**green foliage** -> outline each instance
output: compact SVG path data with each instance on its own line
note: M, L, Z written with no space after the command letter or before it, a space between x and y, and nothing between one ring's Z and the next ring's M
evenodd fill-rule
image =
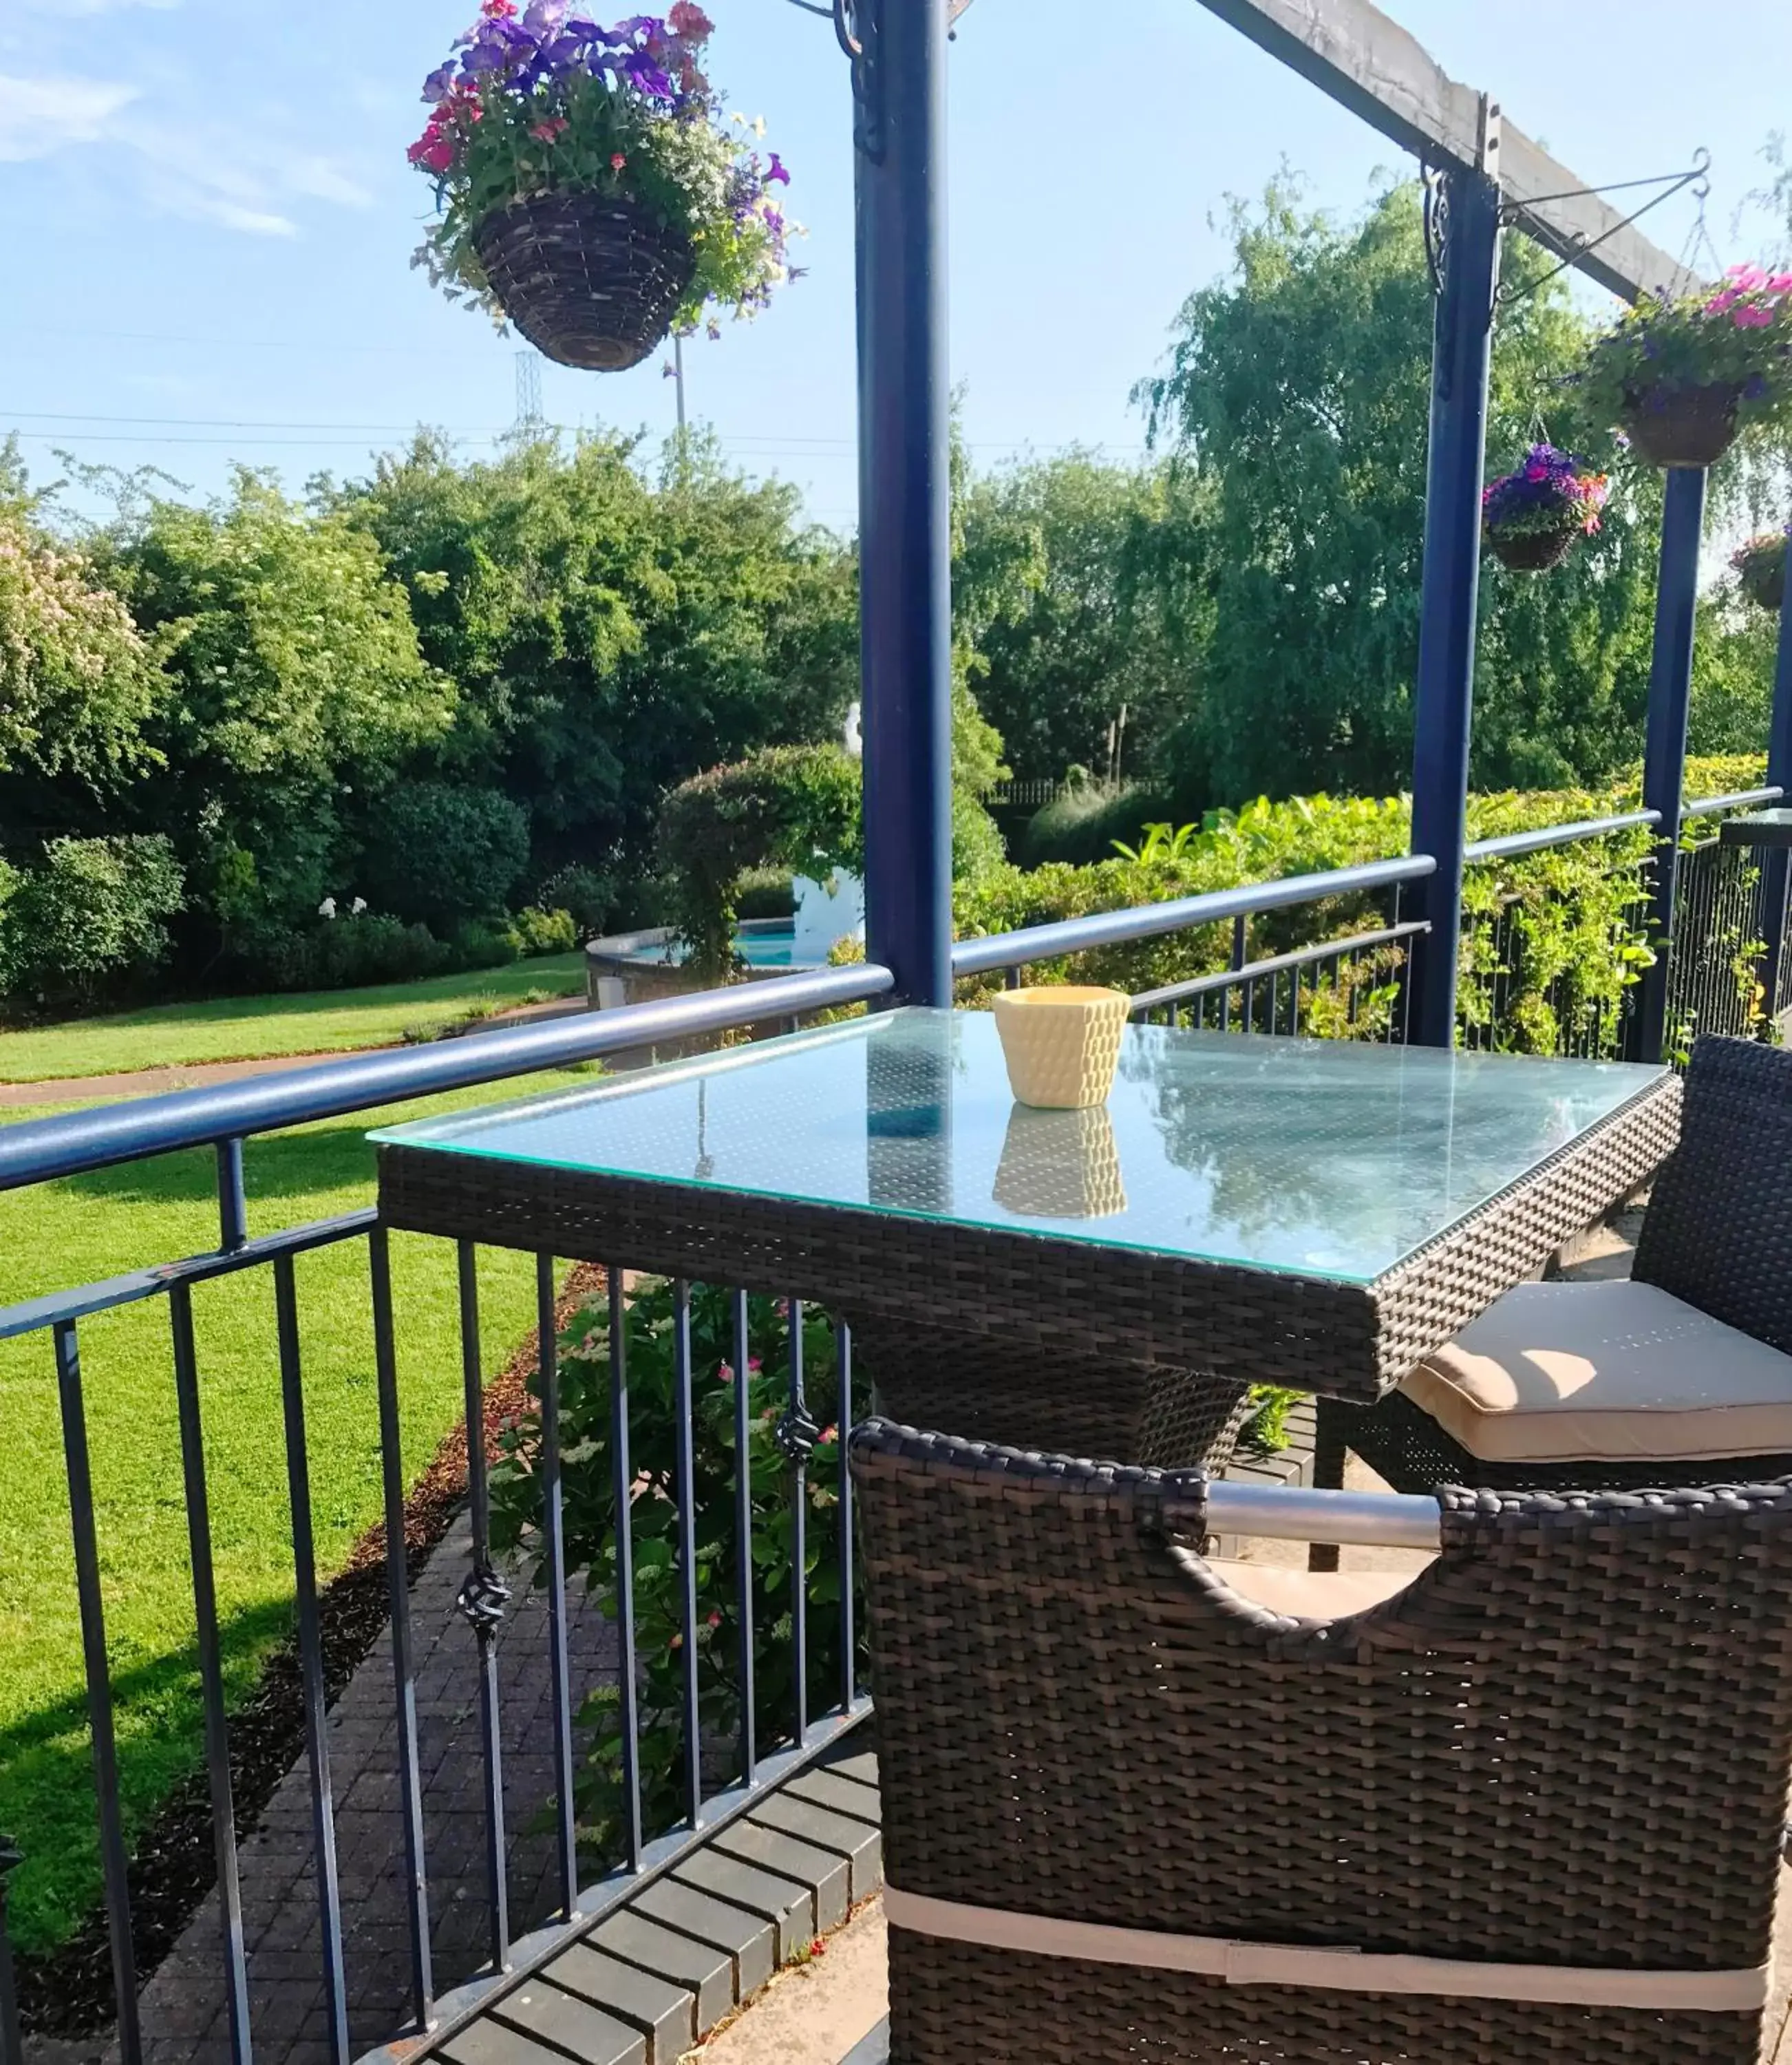
M1422 562L1433 311L1414 186L1391 188L1354 224L1302 211L1287 186L1273 187L1259 210L1235 209L1233 277L1193 295L1185 306L1168 373L1144 388L1154 428L1211 484L1203 553L1211 628L1190 657L1191 693L1164 762L1186 814L1215 800L1310 790L1386 794L1409 779ZM1625 471L1598 535L1547 581L1490 568L1483 580L1474 746L1477 785L1547 786L1608 780L1634 754L1646 693L1659 479ZM1489 470L1504 471L1537 438L1540 406L1551 410L1550 434L1604 464L1611 445L1580 422L1560 381L1583 357L1587 332L1558 284L1503 306L1496 333L1489 430ZM1505 242L1507 284L1533 287L1548 260L1523 237Z
M422 780L398 785L385 798L369 837L360 871L369 900L406 919L446 930L464 920L502 913L511 890L527 869L529 851L528 817L519 806L497 790Z
M95 839L59 839L46 847L41 865L22 871L8 868L0 879L0 990L30 996L39 1004L88 1001L111 979L147 972L161 961L168 947L166 921L183 907L183 877L169 841L159 834Z
M579 930L570 911L562 908L549 910L528 906L513 915L507 929L519 956L524 958L560 954L575 950L579 944Z
M751 867L744 871L736 887L735 906L737 917L741 920L781 919L793 916L795 907L794 872L788 867Z
M608 915L616 900L616 884L610 875L575 863L558 869L542 882L537 893L538 903L550 909L564 908L570 915L578 935L583 939L602 934Z
M673 886L676 925L697 964L712 975L732 967L737 887L746 870L774 865L812 874L840 867L863 870L859 766L837 746L770 748L735 765L716 767L683 782L665 798L658 833L661 861Z
M259 980L273 990L294 992L344 988L414 980L444 971L454 964L450 950L422 923L407 923L388 914L361 912L287 929L272 924L256 928L243 949Z
M690 1303L697 1682L702 1750L731 1772L740 1724L740 1540L736 1524L736 1385L748 1388L756 1729L761 1751L788 1737L796 1705L790 1639L796 1479L773 1435L789 1394L789 1307L764 1296L749 1299L749 1339L755 1352L745 1372L734 1369L733 1296L724 1290L693 1286ZM627 1367L632 1415L630 1526L634 1558L636 1632L640 1659L639 1776L644 1826L653 1835L671 1829L684 1814L682 1572L680 1558L673 1292L653 1279L639 1285L627 1307ZM617 1612L617 1527L610 1418L610 1317L605 1301L593 1299L574 1314L559 1341L567 1569L585 1577L605 1613ZM844 1444L827 1424L809 1464L805 1498L809 1703L815 1711L830 1703L839 1681L838 1485ZM615 1861L622 1831L622 1736L615 1687L591 1694L580 1716L591 1744L574 1787L581 1838L603 1863ZM539 1413L511 1431L492 1481L494 1543L501 1551L523 1548L541 1556ZM830 1421L838 1387L834 1332L825 1314L806 1307L802 1320L805 1382L817 1422Z
M1028 822L1020 843L1020 864L1031 867L1051 860L1087 864L1111 857L1120 842L1136 840L1148 819L1164 817L1172 807L1168 799L1141 786L1129 786L1116 792L1092 783L1079 786L1039 810Z

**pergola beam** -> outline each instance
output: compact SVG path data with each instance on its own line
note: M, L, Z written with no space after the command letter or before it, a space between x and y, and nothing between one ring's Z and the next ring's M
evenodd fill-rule
M1201 0L1203 6L1395 143L1434 165L1479 170L1483 95L1449 77L1413 36L1366 0ZM1504 200L1520 228L1601 285L1628 301L1661 289L1675 296L1694 292L1701 283L1599 196L1579 191L1584 182L1507 121L1502 130L1499 173Z

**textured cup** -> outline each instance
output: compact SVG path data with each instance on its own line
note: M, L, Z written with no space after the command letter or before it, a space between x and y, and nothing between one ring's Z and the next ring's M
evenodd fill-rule
M1106 1109L1098 1106L1064 1110L1037 1110L1018 1104L1012 1109L994 1188L995 1200L1009 1210L1024 1216L1082 1220L1110 1216L1124 1210L1128 1203L1112 1124Z
M1131 999L1122 991L1090 987L1059 986L1002 992L995 1000L995 1015L1013 1094L1023 1104L1048 1109L1077 1109L1103 1104L1112 1089Z

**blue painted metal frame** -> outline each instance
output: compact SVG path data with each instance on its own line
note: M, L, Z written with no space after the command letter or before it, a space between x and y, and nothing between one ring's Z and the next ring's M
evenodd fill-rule
M1632 1028L1632 1059L1660 1062L1665 1043L1670 960L1682 812L1699 564L1707 480L1703 469L1673 468L1667 473L1644 766L1644 806L1657 813L1662 830L1656 846L1649 915L1650 933L1657 943L1657 960L1642 975Z
M863 84L874 106L862 110L855 156L862 250L859 267L862 658L867 933L870 954L895 971L898 994L910 1003L944 1005L951 997L951 610L950 551L950 397L946 319L946 68L949 0L861 0Z
M1412 850L1434 857L1436 869L1423 899L1431 933L1415 945L1411 1037L1422 1044L1447 1047L1454 1041L1481 536L1481 502L1493 314L1498 273L1500 208L1498 184L1483 173L1460 170L1443 176L1447 207L1443 289L1436 306L1423 588L1414 745Z
M1774 697L1770 725L1766 781L1783 791L1792 787L1792 535L1789 535L1786 550L1786 588L1781 609ZM1768 1010L1771 1012L1780 993L1786 943L1788 891L1792 884L1792 856L1782 851L1768 853L1763 863L1763 906L1767 919L1766 949L1762 973Z

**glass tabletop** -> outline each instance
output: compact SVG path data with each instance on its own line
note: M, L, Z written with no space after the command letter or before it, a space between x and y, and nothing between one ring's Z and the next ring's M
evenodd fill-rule
M383 1143L1055 1237L1367 1284L1641 1093L1666 1073L1661 1068L1128 1026L1114 1090L1106 1106L1081 1112L1035 1111L1013 1101L993 1019L987 1013L906 1008L634 1074L598 1086L376 1131Z

